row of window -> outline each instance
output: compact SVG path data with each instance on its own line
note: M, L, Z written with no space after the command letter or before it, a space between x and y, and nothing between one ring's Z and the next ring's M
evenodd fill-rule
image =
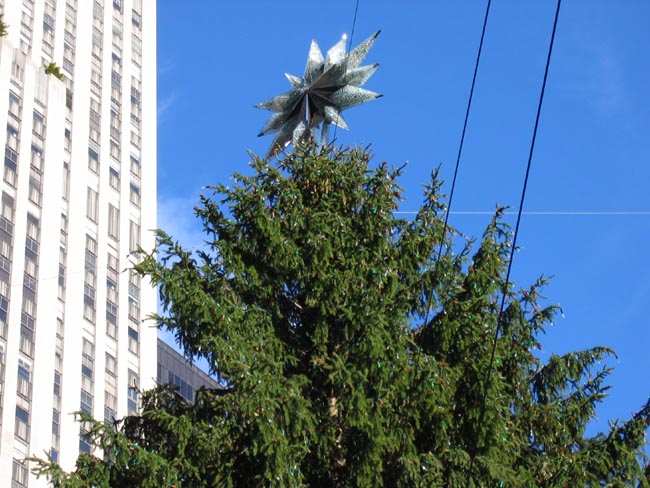
M44 117L39 111L34 111L32 128L33 138L31 149L31 160L28 197L30 201L39 207L42 205L42 182L44 154L42 149L45 136L45 126ZM17 179L19 140L19 129L12 124L20 125L21 107L20 97L11 90L9 94L10 117L7 129L7 138L5 150L4 181L15 188Z
M50 454L54 461L58 463L58 455L60 448L60 431L61 409L62 385L62 374L63 352L64 347L63 343L64 323L61 318L57 318L57 330L55 348L55 364L53 388L53 392L54 402L52 416L52 444Z

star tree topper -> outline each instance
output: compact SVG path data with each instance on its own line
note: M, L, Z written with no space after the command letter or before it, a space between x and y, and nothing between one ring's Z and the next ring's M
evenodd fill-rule
M333 124L347 130L347 125L341 114L342 110L379 98L380 94L360 88L374 73L379 64L360 66L380 32L378 31L346 54L346 35L328 51L325 58L315 40L312 41L303 77L285 74L293 88L289 91L258 104L254 107L274 112L257 136L278 132L265 158L268 159L290 144L296 144L314 134L315 129L321 125L321 142L327 143L329 125Z

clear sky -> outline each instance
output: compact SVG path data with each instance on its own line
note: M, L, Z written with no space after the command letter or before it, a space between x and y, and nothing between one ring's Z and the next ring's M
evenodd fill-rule
M563 2L524 210L531 213L523 216L513 268L513 280L522 288L542 274L555 276L546 292L550 302L560 304L566 313L542 339L542 357L604 344L618 352L609 397L598 412L601 430L609 419L628 418L650 395L650 265L647 258L650 235L650 54L650 1L571 0ZM345 33L351 35L356 0L307 1L263 0L236 1L158 0L158 107L159 225L188 246L200 245L202 237L191 210L204 186L227 181L233 172L249 173L247 149L263 155L274 136L255 137L271 113L254 109L253 105L290 89L284 72L302 75L311 39L316 39L324 53ZM409 162L400 181L405 197L401 211L416 211L431 170L439 164L449 192L486 3L478 0L454 1L360 0L352 42L354 46L380 28L382 32L365 61L381 65L365 87L385 97L342 113L351 131L336 130L337 140L343 145L372 143L377 162L387 161L397 166ZM450 220L450 224L471 236L479 236L496 204L518 206L555 8L555 1L493 0Z

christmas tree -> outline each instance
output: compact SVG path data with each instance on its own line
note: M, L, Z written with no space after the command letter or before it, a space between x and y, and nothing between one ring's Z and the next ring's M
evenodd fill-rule
M541 361L538 354L541 337L559 308L540 304L544 277L526 289L507 288L503 313L499 313L511 235L498 210L475 249L452 238L456 233L443 225L445 209L436 173L425 188L423 203L414 219L397 218L400 170L384 164L372 165L369 151L305 145L274 163L255 158L250 176L236 175L234 188L216 185L213 196L204 196L196 212L205 229L206 249L193 253L159 230L156 253L143 252L137 270L159 287L164 313L155 317L158 326L173 333L186 356L205 359L223 384L223 389L198 391L195 403L189 405L174 391L163 387L142 394L142 413L111 426L83 417L98 457L80 454L75 473L66 473L50 461L40 461L34 469L51 478L55 487L114 487L303 486L542 487L650 486L644 453L650 403L626 422L611 425L610 432L587 438L585 431L606 391L609 368L598 364L614 352L602 346Z

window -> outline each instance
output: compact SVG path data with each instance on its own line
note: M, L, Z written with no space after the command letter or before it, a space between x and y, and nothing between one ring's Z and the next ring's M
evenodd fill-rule
M117 316L118 310L117 305L107 302L106 311L106 335L113 339L117 339Z
M76 3L74 4L67 2L66 5L66 23L69 23L72 27L73 28L69 30L74 30L74 26L76 26Z
M132 145L139 149L141 148L141 137L138 130L134 131L133 129L130 134L130 141Z
M97 245L97 241L89 235L86 235L86 269L95 269L96 267Z
M141 29L141 25L142 21L141 14L133 10L132 21L133 26L137 29Z
M21 113L21 101L20 97L16 94L10 90L9 95L9 115L18 121L20 121Z
M52 422L52 432L53 436L52 439L52 444L57 447L59 446L60 422L60 413L57 409L53 409Z
M64 324L62 319L57 317L57 324L56 329L57 337L61 337L62 339L64 332ZM62 343L60 346L61 350L63 349ZM57 347L59 347L59 344L57 344Z
M30 201L36 205L40 207L41 206L42 192L42 173L37 169L33 166L31 166L30 169L29 191L28 196Z
M22 407L17 405L16 408L15 433L16 437L26 442L29 442L29 436L30 432L29 425L29 411Z
M36 303L31 299L25 296L23 299L22 309L24 313L25 313L31 317L35 317L36 313Z
M117 398L115 395L105 391L105 397L104 418L106 423L114 424L116 414L117 406Z
M67 70L68 72L72 74L74 69L74 64L75 56L74 49L71 45L64 41L64 55L63 68Z
M29 328L29 324L21 324L20 337L20 351L28 357L32 358L34 351L34 330ZM22 314L22 319L27 319L26 314ZM33 327L33 321L32 324Z
M17 393L23 398L27 400L31 400L31 368L29 364L21 359L19 359L19 363L17 377Z
M97 244L96 240L86 234L86 244L85 271L86 275L84 285L84 317L94 325L95 321L96 305L95 300L96 296L96 292L95 288L96 284L96 274Z
M101 2L95 1L94 2L93 9L93 13L94 17L101 19L103 19L104 11L103 7Z
M112 59L112 69L119 73L121 73L122 67L122 61L121 57L116 53L114 52L113 51L111 61Z
M129 351L135 354L139 354L139 334L137 330L130 326L129 325L128 332L128 343Z
M132 84L131 89L131 102L132 106L141 106L141 81L136 78L137 77L132 77L131 80Z
M8 146L5 149L4 177L4 181L11 186L15 188L16 184L17 176L17 162L18 156L17 152Z
M11 125L7 125L7 139L6 143L8 148L11 148L14 152L18 153L19 143L19 133L17 129Z
M55 370L54 378L54 382L53 393L55 397L60 398L61 394L61 390L62 376L60 372L56 371Z
M32 144L31 151L32 151L31 156L31 166L42 174L43 170L43 150L38 147Z
M27 236L34 240L38 241L39 237L39 221L36 217L31 214L28 214L27 219L27 226L26 230Z
M87 431L82 428L81 430L80 428L79 448L79 452L82 453L90 454L92 451L92 445L87 435Z
M141 204L140 187L135 183L131 182L130 185L130 200L132 204L139 208Z
M64 162L63 169L64 174L62 180L62 195L65 201L69 201L70 187L70 166L68 162Z
M89 304L93 306L93 309L95 304L96 292L95 288L92 283L86 281L84 285L84 302ZM89 278L94 280L94 274L86 270L87 281Z
M119 162L120 160L120 146L118 142L112 139L110 141L110 154L112 158Z
M121 103L120 98L121 100L121 84L117 82L122 78L116 73L112 71L111 94L111 102L119 106Z
M91 148L89 148L88 153L89 158L88 159L88 166L90 170L97 174L99 173L99 156L98 152Z
M128 371L128 398L127 405L129 414L133 414L137 413L138 405L138 397L139 381L137 373L136 373L130 369Z
M118 258L114 256L109 253L107 256L107 263L108 279L112 280L115 284L115 288L117 287L118 275Z
M82 375L88 378L93 379L94 367L94 355L95 351L94 344L83 337L82 356ZM93 391L89 387L86 391Z
M97 92L94 91L92 92L98 95L100 94L98 93L101 89L102 85L102 81L101 70L97 68L93 67L92 66L91 73L91 82L92 88L98 89L97 90ZM93 54L95 49L95 45L93 43Z
M70 88L66 88L66 108L71 111L73 107L73 90ZM70 114L67 115L70 117Z
M1 381L4 385L4 357L5 359L4 352L4 347L0 342L0 383ZM0 387L0 402L2 399L2 390Z
M0 255L0 270L4 271L7 275L10 273L11 269L11 262L10 258L1 254Z
M106 287L107 295L107 309L109 304L113 304L112 305L116 306L118 302L118 296L117 287L115 282L107 278L107 289Z
M65 143L64 147L67 152L71 152L72 141L71 136L71 129L67 128L65 128L64 133Z
M1 262L0 268L9 273L11 268L11 260L12 248L10 242L6 240L2 239L0 242L0 264Z
M139 66L143 65L142 64L142 43L139 37L134 33L132 37L132 58L133 62ZM134 11L133 19L135 20L137 14ZM138 20L138 25L140 22Z
M54 13L52 5L46 3L43 24L44 30L53 31L55 28Z
M31 214L29 212L27 216L26 241L25 247L26 249L26 254L36 259L38 255L39 249L39 220Z
M53 55L54 35L54 19L49 15L45 13L43 24L43 49L44 53L51 57Z
M89 126L89 140L96 144L99 144L100 140L100 133L99 126L97 126L91 123Z
M63 336L59 332L59 330L57 330L57 334L55 344L55 363L54 386L54 395L56 396L58 401L60 401L61 389L61 375L63 356ZM62 320L57 317L57 329L62 327Z
M81 399L80 404L81 410L85 412L85 413L92 414L93 400L93 396L88 393L82 390L81 393Z
M106 360L105 365L105 370L106 374L112 378L116 378L117 372L117 363L116 358L112 355L106 351L105 356Z
M7 293L7 290L2 290L0 296L0 336L6 339L6 326L8 311L9 302L7 296L3 293ZM6 283L0 280L0 284L3 288L7 288ZM0 382L4 379L0 376ZM1 394L0 397L1 400Z
M119 239L119 234L120 214L119 209L115 207L111 204L109 204L108 223L108 236L114 239Z
M86 216L94 222L97 222L98 216L98 193L89 187L87 190L87 207Z
M3 192L2 196L1 211L1 218L4 223L0 227L4 229L7 233L11 235L13 230L13 225L15 213L14 206L14 199L8 194Z
M128 311L129 319L134 323L138 324L140 321L140 310L138 301L129 296L128 305Z
M137 250L140 245L141 241L140 230L140 225L130 220L129 248L129 252L133 252L133 251Z
M17 50L14 53L14 57L12 65L12 81L16 82L18 85L22 85L24 73L24 67L26 59L25 54Z
M130 157L131 164L130 167L131 173L138 177L142 176L141 175L141 168L140 161L136 156L132 155Z
M94 302L92 303L84 302L84 318L90 322L94 324L95 322L95 313Z
M44 139L45 134L45 130L44 119L43 115L36 111L33 111L33 134L40 139Z
M119 191L120 187L120 175L118 170L112 167L110 167L109 172L109 183L111 187L117 191Z
M13 459L12 478L12 488L17 487L26 487L28 480L28 469L26 464L23 460Z
M10 260L11 259L12 247L10 241L3 239L1 240L0 241L0 256L2 256Z
M101 118L100 114L101 110L101 105L99 101L92 97L90 99L90 123L93 124L99 128L101 122Z
M35 261L27 257L26 256L25 263L25 267L24 271L25 275L33 279L35 279L37 275L37 265ZM34 315L33 313L30 315Z
M131 270L129 273L129 296L133 297L136 301L140 299L141 276L135 271Z
M140 128L140 124L142 116L142 110L140 105L132 105L131 108L131 120L132 126L133 126L139 130Z

